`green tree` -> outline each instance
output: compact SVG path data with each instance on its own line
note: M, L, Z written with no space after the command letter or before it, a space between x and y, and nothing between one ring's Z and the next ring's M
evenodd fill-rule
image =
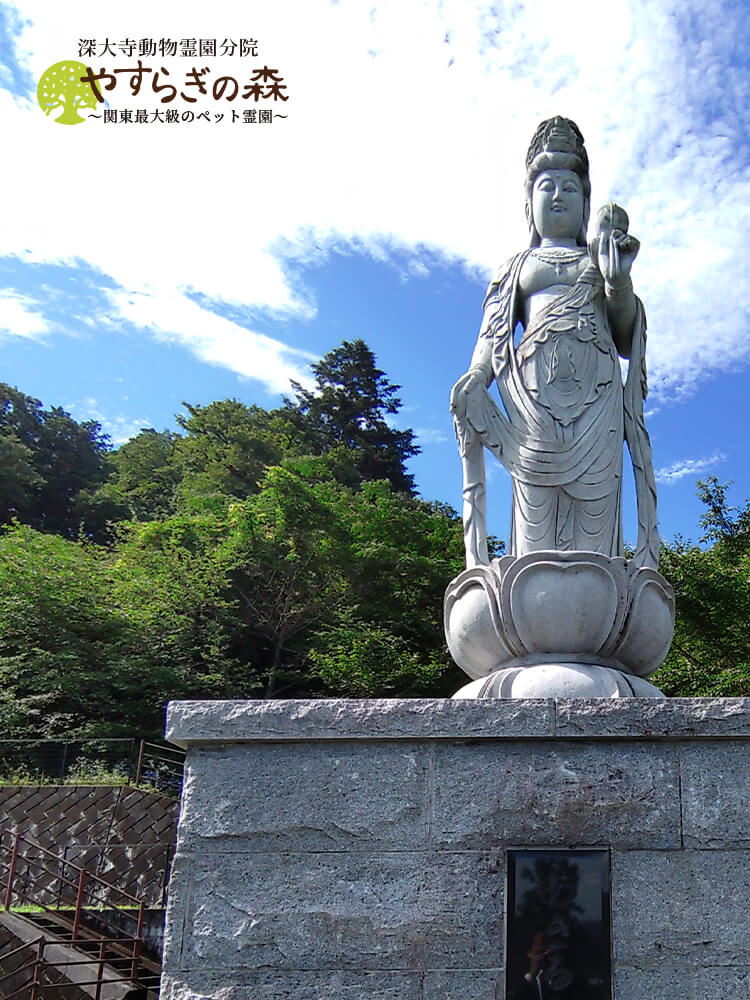
M706 509L700 519L700 524L705 533L701 541L719 544L721 551L729 558L742 556L750 547L750 502L746 500L743 508L729 506L727 495L731 483L723 484L714 476L709 476L706 480L698 481L697 492Z
M445 682L443 675L453 669L442 637L441 602L447 580L458 571L462 558L462 531L457 517L446 509L394 491L388 482L365 483L358 491L331 480L324 458L301 458L268 470L259 493L244 504L231 507L233 530L229 532L221 554L230 573L240 620L244 621L256 664L269 672L263 690L264 697L330 693L358 696L367 688L373 694L387 695L402 680L404 692L437 693ZM377 664L367 659L377 649Z
M354 457L355 484L365 481L388 480L396 490L410 492L414 490L413 477L406 471L405 462L420 452L411 430L396 430L389 425L385 417L397 414L402 405L397 395L399 387L388 380L383 371L376 367L374 354L362 339L354 339L331 351L312 367L315 378L315 388L311 391L292 381L296 402L287 401L287 408L312 444L317 455L341 448Z
M305 642L312 628L329 619L342 598L341 574L334 553L337 549L335 521L322 485L308 482L278 466L267 470L258 493L244 501L218 495L193 495L181 512L165 520L124 526L113 565L116 603L138 629L153 658L179 670L183 688L194 697L268 697L292 691L310 691L304 680Z
M112 600L129 623L157 674L171 673L174 686L168 697L212 698L219 697L250 697L255 688L234 670L233 637L236 627L236 609L227 588L223 570L216 557L217 550L227 532L228 503L223 499L205 502L202 509L173 515L166 519L122 524L112 558Z
M450 671L441 652L434 649L418 652L404 639L381 626L368 624L355 619L349 624L343 618L336 626L319 635L309 654L313 672L331 695L351 698L370 697L421 697L443 694L444 682L443 675Z
M89 514L87 500L109 475L108 457L109 441L97 421L77 422L59 406L44 410L42 402L0 382L0 441L9 461L9 479L0 493L3 501L0 511L0 523L9 523L15 519L44 531L57 533L70 538L78 536L82 526L86 533Z
M369 483L357 491L332 479L325 457L304 456L267 469L255 494L243 500L214 494L194 494L179 513L165 520L126 526L114 553L115 603L139 629L151 654L180 671L182 687L194 696L278 697L395 692L443 693L451 667L442 636L441 605L445 584L461 565L462 554L461 526L455 513L394 491L387 482Z
M109 481L100 489L100 497L108 497L121 513L118 519L154 520L168 516L175 511L175 494L181 478L180 471L174 459L179 436L167 430L159 432L152 428L145 428L114 452L110 456L111 474Z
M36 455L37 468L44 482L39 492L36 516L28 522L42 530L56 533L73 538L82 529L86 532L88 510L84 500L92 490L107 479L109 472L107 457L110 446L108 438L97 421L90 420L78 423L59 406L42 412L42 431Z
M175 461L178 466L186 495L216 493L243 499L256 493L266 468L279 463L283 455L294 448L294 438L300 435L281 411L268 411L258 406L248 406L235 399L227 399L202 406L184 405L189 415L176 418L185 435L175 443Z
M397 412L400 406L395 387L375 365L373 354L362 341L345 342L313 366L317 381L315 393L296 385L299 400L271 410L227 398L204 406L184 403L186 413L177 416L181 434L145 429L109 457L110 478L97 489L83 491L79 503L87 508L87 524L96 523L95 539L107 537L101 523L106 515L110 522L126 519L157 520L190 507L194 498L216 495L243 499L257 494L266 470L290 460L310 456L323 459L328 477L350 487L379 478L388 479L396 489L412 491L413 481L404 468L406 459L418 452L410 430L395 431L384 418Z
M8 735L43 737L76 736L112 736L143 732L156 734L162 730L164 701L170 693L180 691L172 671L156 671L148 650L111 598L108 553L92 545L74 542L21 525L13 525L0 538L0 709Z
M3 519L6 523L28 510L37 491L44 481L34 467L34 457L32 449L23 443L15 431L7 430L0 432L0 467L2 471L0 478L0 509Z
M300 462L308 474L301 476L299 468L272 467L267 470L258 493L243 504L232 505L229 513L230 527L219 555L231 586L241 632L236 635L236 647L242 659L250 662L261 681L263 697L315 692L305 679L307 650L313 631L334 619L348 601L344 570L348 553L348 528L341 516L347 490L328 479L317 479L315 471L323 465L311 459Z
M674 641L664 664L651 679L667 694L673 696L750 696L750 503L739 509L728 506L728 486L711 477L699 484L699 495L707 508L700 521L705 531L702 541L712 543L708 549L677 539L672 546L663 546L659 569L674 587L676 599L676 620Z
M81 80L87 72L86 66L78 61L67 60L51 65L41 76L37 90L38 103L47 115L61 107L63 113L54 120L58 123L75 124L85 121L78 112L83 108L96 108L97 100L90 84Z

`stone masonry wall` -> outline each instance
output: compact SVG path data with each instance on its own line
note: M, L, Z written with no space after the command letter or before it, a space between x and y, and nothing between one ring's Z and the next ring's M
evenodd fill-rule
M750 699L621 700L609 701L449 701L437 700L173 703L167 736L189 749L176 855L170 887L164 966L163 1000L339 1000L503 1000L506 849L516 847L609 847L611 855L613 1000L742 1000L750 998L750 767Z

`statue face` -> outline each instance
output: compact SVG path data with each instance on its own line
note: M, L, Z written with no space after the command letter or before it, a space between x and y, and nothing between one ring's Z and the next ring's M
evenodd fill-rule
M570 238L575 239L582 228L585 198L581 179L574 171L567 169L551 169L540 173L534 182L532 192L532 211L535 227L542 238Z

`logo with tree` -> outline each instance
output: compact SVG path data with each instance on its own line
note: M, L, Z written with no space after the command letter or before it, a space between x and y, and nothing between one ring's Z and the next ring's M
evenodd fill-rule
M79 110L85 108L94 108L98 102L89 83L81 80L87 71L87 67L79 61L67 60L52 64L43 74L39 82L37 92L38 103L46 115L62 107L62 114L54 120L58 123L73 125L87 120L79 114Z

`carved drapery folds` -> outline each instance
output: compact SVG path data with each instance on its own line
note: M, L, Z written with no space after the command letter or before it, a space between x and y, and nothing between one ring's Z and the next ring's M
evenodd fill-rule
M492 682L469 685L462 695L474 697L570 695L611 697L660 694L643 679L662 663L671 642L674 619L673 593L658 572L659 541L651 448L644 421L646 320L643 306L633 294L629 271L639 248L623 208L609 203L599 212L591 244L585 246L589 190L588 161L579 129L566 119L556 118L539 126L527 156L527 209L532 247L512 257L491 282L484 303L484 318L470 368L453 389L451 403L463 469L463 514L467 569L447 589L445 608L446 637L455 660L475 681L503 670ZM509 556L490 564L487 550L485 449L505 466L512 479L513 509ZM627 443L636 485L638 535L633 558L626 563L621 528L623 444ZM623 385L618 353L630 359ZM488 393L493 380L499 392L501 406Z

